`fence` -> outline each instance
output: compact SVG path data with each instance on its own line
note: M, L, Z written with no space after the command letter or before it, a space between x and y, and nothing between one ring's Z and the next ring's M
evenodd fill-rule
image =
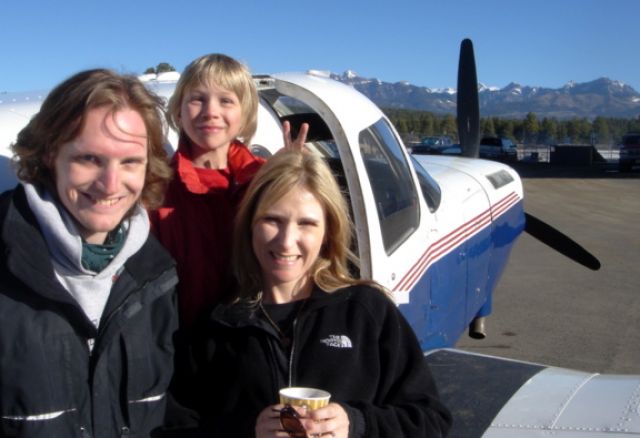
M518 160L528 161L549 162L554 145L546 145L518 144ZM619 145L594 145L602 157L609 162L617 162L619 158Z

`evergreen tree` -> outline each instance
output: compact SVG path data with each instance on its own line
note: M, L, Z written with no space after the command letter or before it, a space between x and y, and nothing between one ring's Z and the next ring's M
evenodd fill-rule
M418 112L411 112L410 114L409 112L409 116L406 120L405 118L407 132L418 133L419 133L420 129L420 122L419 124L420 113Z
M529 142L537 140L539 130L539 126L536 114L532 112L528 112L526 116L523 125L523 138L524 142Z
M430 136L434 135L434 119L433 114L429 113L424 113L421 118L420 123L420 131L422 136Z
M509 138L518 141L514 133L514 121L509 119L500 119L496 118L494 121L494 124L496 131L497 136Z
M160 73L176 71L174 67L170 64L165 62L162 62L157 65L156 69L156 73L160 74Z
M600 144L608 144L611 142L611 138L609 130L609 124L607 120L603 117L599 117L601 116L595 118L592 125L593 127L593 131L596 137L596 142Z
M485 119L481 119L481 129L482 135L491 136L495 136L496 134L496 130L492 118L487 118Z
M590 143L590 135L592 130L590 122L585 118L577 118L570 120L566 122L567 130L567 134L569 138L571 143Z
M567 127L567 123L559 123L557 127L557 134L556 143L566 143L570 141L570 140Z
M524 143L526 143L526 140L525 135L526 137L524 122L521 120L514 120L513 123L513 135L517 142Z
M410 131L407 125L407 121L403 118L401 118L395 125L398 132L401 136L407 135Z
M481 132L485 135L494 135L508 138L519 143L523 142L527 136L526 141L539 144L590 143L592 139L592 132L596 137L596 141L602 144L611 143L619 143L626 132L640 132L640 117L631 119L598 117L592 121L585 118L578 118L566 120L558 120L554 118L545 118L539 122L535 113L530 113L523 119L504 119L497 117L481 119ZM450 114L436 114L426 111L399 109L386 109L385 112L405 141L409 142L419 140L425 136L440 135L448 135L457 140L457 127L454 116Z
M640 132L640 116L637 117L639 118L630 120L627 130L629 131L636 132Z
M540 132L538 138L538 142L544 144L552 144L557 142L558 132L558 125L557 121L553 118L546 118L546 117L542 120Z
M440 126L440 135L448 135L454 138L458 137L456 120L452 114L446 114L441 121Z
M155 67L148 67L144 72L144 74L158 74L166 72L176 71L174 67L170 64L165 62L161 62Z

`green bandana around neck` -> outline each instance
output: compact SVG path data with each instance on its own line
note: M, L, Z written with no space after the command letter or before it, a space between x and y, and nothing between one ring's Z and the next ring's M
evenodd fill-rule
M92 244L83 242L82 247L82 254L81 261L84 268L97 273L102 271L120 251L124 244L126 235L124 227L120 226L108 234L104 244Z

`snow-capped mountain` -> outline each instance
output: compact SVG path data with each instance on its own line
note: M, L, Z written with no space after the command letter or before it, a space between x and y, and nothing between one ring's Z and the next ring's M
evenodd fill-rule
M592 118L597 116L616 117L637 117L640 113L640 93L622 82L605 78L601 78L584 83L569 82L559 89L525 86L515 83L511 83L502 88L478 83L481 117L492 116L522 118L529 112L534 112L539 117L555 117L561 119L580 117ZM423 110L442 113L454 113L456 108L456 89L434 89L413 85L407 82L390 83L375 79L359 77L354 71L349 70L340 75L331 74L332 78L354 87L382 107Z

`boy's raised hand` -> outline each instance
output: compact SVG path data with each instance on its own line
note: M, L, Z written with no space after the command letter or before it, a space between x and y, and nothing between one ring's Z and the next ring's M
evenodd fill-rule
M302 123L299 130L297 137L294 139L291 138L291 126L289 121L284 121L283 124L284 150L296 150L301 152L304 150L304 146L309 129L309 125L306 123Z

